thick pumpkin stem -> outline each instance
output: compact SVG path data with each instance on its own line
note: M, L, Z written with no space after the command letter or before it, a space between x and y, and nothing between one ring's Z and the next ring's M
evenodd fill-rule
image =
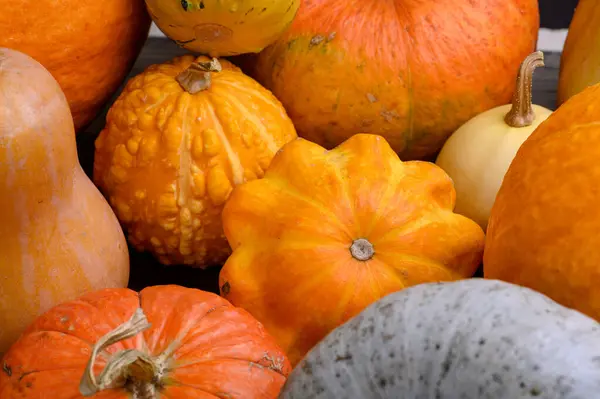
M209 88L211 84L211 72L218 72L222 71L222 67L217 58L213 58L210 62L194 62L184 71L177 76L176 79L183 89L189 93L194 94Z
M536 67L544 66L544 54L540 51L536 51L525 58L521 65L517 79L515 91L513 95L512 107L505 117L505 123L512 127L523 127L531 125L535 119L535 114L532 107L532 89L533 73Z
M98 340L92 349L92 353L80 382L79 392L84 396L91 396L103 390L119 387L123 387L131 391L133 399L149 399L158 398L157 387L163 372L154 360L144 353L136 349L124 350L113 355L97 378L94 374L95 363L98 354L114 343L133 337L151 326L140 307L128 321L124 323Z
M366 261L370 259L374 256L375 251L373 246L368 240L363 238L358 239L354 240L350 248L350 252L354 258L360 261Z

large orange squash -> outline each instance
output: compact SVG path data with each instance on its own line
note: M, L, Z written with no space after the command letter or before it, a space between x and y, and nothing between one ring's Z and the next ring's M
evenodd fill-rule
M330 152L302 138L286 145L275 157L263 178L236 187L222 212L225 234L234 251L220 272L219 282L222 295L236 305L246 309L265 325L283 347L293 364L330 331L385 295L403 288L425 282L462 279L471 276L480 264L485 234L476 223L454 212L455 194L452 182L442 169L431 163L422 161L402 162L381 136L358 134Z
M119 219L127 228L129 241L139 250L151 251L163 264L186 264L202 267L223 264L231 251L222 229L221 210L234 186L243 182L261 177L276 151L284 144L297 137L294 126L280 103L272 94L227 61L187 55L159 65L153 65L129 82L108 113L106 126L96 141L94 179L109 199Z
M383 135L404 160L422 158L436 153L450 134L472 117L486 110L509 102L513 93L514 83L521 61L535 49L539 25L538 0L308 0L303 2L291 27L272 45L259 54L253 72L255 77L282 101L294 123L300 136L330 148L357 132L364 132Z
M38 314L61 302L72 299L90 290L108 287L126 287L129 275L129 258L125 237L110 206L83 171L78 161L73 122L66 99L57 82L44 67L28 56L15 50L0 48L0 356Z
M81 129L97 115L104 104L118 88L135 61L147 37L151 21L144 4L144 0L113 0L91 1L67 0L3 0L0 13L0 46L16 49L31 56L46 67L58 81L68 100L77 130Z
M519 149L505 176L491 212L484 258L484 275L488 278L503 280L532 288L567 306L600 320L600 291L597 286L600 279L600 193L598 186L600 179L600 84L586 89L568 100L532 133Z
M276 399L291 369L289 361L263 326L242 309L236 308L218 295L198 290L172 285L147 287L139 293L126 289L106 289L88 293L74 301L60 304L37 319L11 348L2 360L0 375L0 398L5 399L82 399L86 397L101 399L149 399L160 398L183 399Z

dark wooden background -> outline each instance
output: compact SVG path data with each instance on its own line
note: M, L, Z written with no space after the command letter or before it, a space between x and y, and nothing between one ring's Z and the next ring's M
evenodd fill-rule
M161 266L150 254L138 253L130 247L131 267L130 288L138 290L150 285L175 284L197 288L218 293L218 267L205 270L196 269L185 266ZM545 59L546 67L537 69L534 75L534 84L533 99L534 103L553 109L555 108L557 78L560 59L560 53L545 52ZM149 65L163 62L186 52L167 39L161 38L149 38L143 50L130 73L128 78L139 74ZM577 0L539 0L540 10L541 26L550 29L562 29L567 28L572 17ZM91 177L93 164L94 140L104 125L106 112L120 91L120 89L107 104L104 112L78 136L78 149L80 161L87 174Z
M568 27L573 15L574 10L579 0L539 0L540 18L540 23L542 27L552 29L564 29Z

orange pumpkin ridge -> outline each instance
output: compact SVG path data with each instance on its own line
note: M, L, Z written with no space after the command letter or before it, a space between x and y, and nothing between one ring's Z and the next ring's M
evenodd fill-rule
M109 0L95 1L63 0L5 0L0 15L0 46L15 49L30 55L50 71L63 90L69 103L76 130L79 131L94 119L117 89L130 70L141 50L148 35L151 21L145 7L144 0Z
M539 24L538 2L534 0L438 0L434 1L328 0L308 0L301 3L299 11L290 28L273 44L254 57L245 57L253 76L280 99L294 122L299 135L328 148L334 147L358 131L382 135L403 160L422 159L436 153L450 134L470 118L490 108L510 102L517 70L523 58L535 49Z
M263 326L242 309L236 308L216 294L174 285L147 287L138 293L128 289L106 289L88 293L76 300L60 304L39 317L24 333L4 357L0 377L0 396L4 399L38 399L49 392L53 392L53 399L83 399L83 394L104 399L123 399L127 398L148 399L158 397L208 399L218 397L237 399L275 399L291 370L289 361ZM111 373L101 373L110 364Z
M87 291L103 288L127 286L129 275L129 254L123 231L109 205L81 168L78 160L73 122L66 99L57 82L43 66L29 56L14 50L0 48L0 187L0 355L16 340L21 332L40 314L56 304L73 299Z
M474 222L453 212L455 194L451 180L440 168L431 163L418 161L402 162L381 136L357 134L330 152L302 138L285 145L274 158L263 178L237 186L223 209L223 227L233 252L219 274L220 293L237 306L243 307L263 323L287 353L293 365L327 333L383 296L406 287L425 282L455 280L471 276L480 264L484 242L483 230Z

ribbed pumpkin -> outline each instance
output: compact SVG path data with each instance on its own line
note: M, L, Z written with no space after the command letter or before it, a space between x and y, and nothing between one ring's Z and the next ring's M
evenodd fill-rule
M110 206L83 171L78 161L73 122L67 101L57 82L41 64L25 54L11 49L0 48L0 357L36 317L58 303L75 298L85 292L102 288L127 286L129 274L129 256L124 234Z
M600 179L600 115L600 83L573 96L544 121L520 147L504 178L491 212L484 258L484 277L503 280L531 288L568 307L576 309L600 321L600 291L597 284L600 280L600 194L598 183Z
M259 54L252 72L259 82L272 91L282 101L301 136L331 149L358 131L383 135L403 160L424 158L437 152L451 133L472 117L490 108L508 103L511 98L518 69L522 60L535 49L539 24L538 0L427 0L423 1L389 0L312 0L303 2L290 28L272 45Z
M105 103L118 88L135 61L147 37L151 20L145 8L143 0L113 0L91 1L67 0L3 0L0 15L0 46L16 49L31 56L47 68L58 81L68 100L77 130L81 129L97 115Z
M126 289L108 289L88 293L74 301L60 304L37 319L3 358L0 373L0 398L5 399L81 399L85 397L112 399L192 398L197 399L227 398L236 399L276 399L291 369L287 358L263 326L242 309L236 308L218 295L194 289L171 285L147 287L139 293Z
M302 138L289 143L276 155L263 178L236 187L223 210L223 225L233 253L221 270L219 280L221 294L237 306L244 308L256 317L278 341L294 364L327 333L385 295L403 288L425 282L455 280L471 276L480 264L483 249L484 233L476 223L454 212L455 192L451 180L442 169L431 163L422 161L402 162L383 138L375 135L357 134L331 152Z
M187 264L202 267L223 263L231 251L223 232L221 217L222 207L235 185L261 177L274 155L282 145L296 137L294 126L279 102L272 94L227 61L186 55L161 65L153 65L130 81L108 113L106 126L96 141L94 180L109 199L119 219L128 230L130 242L138 249L151 251L163 264Z
M246 53L256 53L276 40L292 21L299 7L300 0L261 0L245 1L235 0L231 1L211 0L145 0L149 11L157 26L180 46L189 50L216 57L236 55Z
M567 36L561 56L557 97L558 106L560 105L572 96L580 92L587 87L600 82L600 48L597 44L600 40L600 3L596 0L579 0L569 27Z

